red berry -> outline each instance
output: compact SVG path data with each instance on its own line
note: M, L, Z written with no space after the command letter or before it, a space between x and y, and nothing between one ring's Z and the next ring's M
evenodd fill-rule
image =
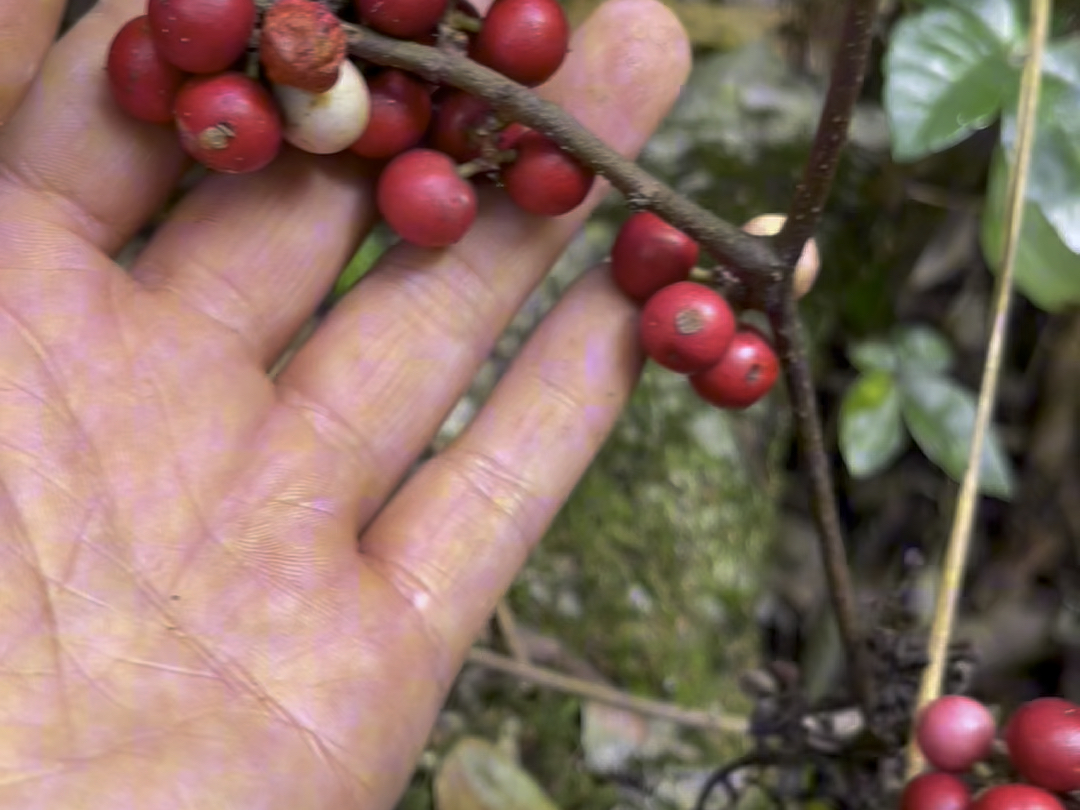
M516 142L517 158L502 167L501 178L508 194L518 207L529 213L545 216L557 216L571 211L583 202L592 186L594 174L554 142L538 132L530 131L521 135Z
M512 122L499 132L496 138L496 145L499 150L508 150L515 149L518 143L524 135L531 131L529 128L518 122Z
M766 338L755 329L744 327L735 333L727 350L717 364L706 370L690 377L691 385L699 396L706 401L721 408L740 409L748 407L758 401L771 389L779 374L778 358Z
M113 40L107 57L107 70L111 91L118 105L127 113L137 119L154 123L171 123L173 119L173 106L177 93L187 77L185 73L161 57L153 44L148 16L144 15L130 20L122 27Z
M431 119L432 106L430 97L423 83L403 71L389 69L368 80L368 85L371 101L370 119L362 135L350 148L355 154L370 158L386 158L394 156L417 144L423 136Z
M945 695L927 705L920 714L916 726L916 739L923 754L934 767L942 771L957 772L966 771L990 753L995 731L995 722L990 712L982 703L969 697L957 695Z
M971 806L972 810L1064 810L1063 805L1057 797L1041 788L1030 785L1013 783L995 786L980 794Z
M695 241L651 212L640 212L630 216L622 226L614 242L611 253L612 274L616 284L627 296L636 301L644 301L664 287L687 279L699 256L699 247Z
M648 356L662 366L678 373L688 374L702 371L716 364L724 354L735 332L735 318L725 299L716 291L694 282L684 281L666 287L651 297L643 308L639 323L639 334L642 346Z
M436 102L430 139L432 147L447 154L459 162L467 162L480 156L481 152L478 130L495 130L496 122L492 109L486 101L460 90L452 89L438 95Z
M971 801L970 793L964 782L952 774L936 772L930 772L916 777L907 783L901 795L900 810L967 810Z
M567 53L570 34L570 28L565 12L557 0L495 0L484 19L480 30L470 50L470 56L475 60L526 86L540 85L554 74L562 63Z
M405 240L423 247L444 247L460 241L472 224L477 214L477 196L472 185L457 174L455 163L443 153L428 149L417 148L404 152L390 161L384 169L377 184L377 205L387 223Z
M164 58L181 69L194 73L211 73L226 70L243 54L254 29L256 18L256 7L253 0L149 0L147 8L155 45Z
M340 21L328 8L315 0L278 0L266 13L262 22L259 48L260 60L267 79L274 84L290 86L312 93L323 93L331 89L338 79L340 67L346 56L345 33Z
M446 0L356 0L356 9L362 21L378 31L398 38L409 39L420 37L434 29L446 11L447 4Z
M1012 763L1025 779L1049 790L1066 792L1080 789L1080 706L1060 698L1049 697L1033 700L1019 707L1013 714L1006 728L1005 737Z
M210 168L220 172L236 173L257 171L270 163L280 151L283 130L281 118L271 94L255 81L240 73L227 72L211 76L202 76L191 79L182 87L176 101L175 116L182 146L193 157Z

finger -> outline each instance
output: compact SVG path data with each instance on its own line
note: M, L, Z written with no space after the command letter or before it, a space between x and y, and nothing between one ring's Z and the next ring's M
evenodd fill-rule
M319 303L375 218L369 177L371 165L349 154L330 157L308 155L289 149L267 169L250 175L215 175L207 178L183 199L136 262L132 274L150 287L152 296L173 298L182 306L197 311L240 338L261 365L269 365Z
M6 122L23 97L55 35L65 4L65 0L34 0L34 2L8 2L0 5L0 127Z
M388 494L468 384L501 332L604 192L600 186L587 203L568 216L546 220L521 213L500 193L486 194L481 216L465 239L450 251L436 252L400 245L342 302L278 379L282 407L330 434L358 471L348 482L361 523ZM575 36L569 59L547 93L588 127L626 155L636 154L671 106L690 66L684 31L669 10L652 0L613 0L596 11Z
M528 342L473 423L448 449L423 465L372 523L362 540L361 554L406 602L422 612L425 639L453 657L462 655L603 443L630 394L643 363L636 332L637 309L614 288L605 265L586 274L561 301Z
M10 264L23 265L41 260L35 249L34 235L64 233L112 253L119 249L137 228L163 203L186 163L175 132L171 128L135 121L121 111L111 99L104 65L111 40L126 20L145 12L145 0L102 0L51 49L18 111L0 132L0 219L26 237L17 245L0 245L0 258ZM6 4L30 7L41 1Z

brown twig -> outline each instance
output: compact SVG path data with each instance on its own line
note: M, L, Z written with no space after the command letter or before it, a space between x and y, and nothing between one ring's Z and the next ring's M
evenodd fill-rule
M848 658L854 689L868 719L874 717L874 684L857 612L856 599L846 555L828 457L825 452L812 375L807 358L803 331L789 274L778 301L770 303L768 314L783 364L799 444L811 484L813 510L832 604ZM866 72L878 0L849 0L829 85L803 178L796 190L785 225L776 238L777 251L786 266L792 267L818 226L829 193Z
M813 236L819 224L847 138L855 106L862 89L868 64L879 0L849 0L838 42L839 47L832 66L830 81L815 136L802 178L796 189L786 222L776 238L777 251L786 266L794 266L807 240Z
M433 83L453 86L485 99L497 113L548 135L624 194L631 208L652 210L695 239L718 260L737 267L749 274L768 277L763 281L775 281L783 276L785 269L764 239L751 236L694 203L616 152L562 109L498 73L457 54L383 36L362 27L346 24L349 51L353 56L382 65L407 70Z
M745 718L728 714L683 708L672 704L631 695L617 689L526 663L474 646L468 654L467 663L481 666L517 677L536 685L592 701L624 709L642 715L670 721L683 726L727 733L746 733L748 723Z
M503 598L496 604L495 615L496 623L500 634L513 659L523 663L529 663L529 656L528 651L519 634L515 616L507 600Z
M828 457L825 451L813 380L807 360L803 330L792 288L784 288L781 301L770 307L768 314L783 367L801 454L809 476L811 488L811 505L818 532L819 546L833 609L844 645L857 698L867 718L873 717L874 685L867 651L863 642L863 630L858 619L855 591L851 578L841 529Z

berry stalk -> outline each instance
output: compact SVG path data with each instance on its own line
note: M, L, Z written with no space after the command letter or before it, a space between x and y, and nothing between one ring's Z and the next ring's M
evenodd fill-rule
M737 268L756 281L757 286L765 287L782 279L788 271L764 238L751 236L684 197L631 161L623 158L559 107L540 98L524 87L494 71L458 54L384 36L361 26L344 24L350 55L367 61L412 72L430 82L456 87L488 102L496 113L523 124L548 136L624 194L631 209L653 211L697 241L719 261Z

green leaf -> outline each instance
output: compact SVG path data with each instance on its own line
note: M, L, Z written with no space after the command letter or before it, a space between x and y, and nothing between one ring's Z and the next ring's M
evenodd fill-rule
M898 327L895 331L893 341L898 358L905 368L933 372L945 372L952 366L954 359L952 348L947 339L937 330L927 325L915 324Z
M1010 62L1010 50L1024 40L1021 19L1013 0L986 0L964 6L935 7L901 20L894 28L885 61L885 107L892 137L893 158L899 161L910 161L947 148L994 122L1019 75Z
M945 0L949 5L967 12L979 18L986 27L990 29L999 40L1013 47L1025 44L1028 30L1027 23L1027 0Z
M898 379L903 417L916 443L929 459L956 481L960 481L965 473L976 412L976 400L973 394L950 379L936 374L921 372L903 374ZM979 490L985 494L1007 500L1011 497L1015 486L1015 473L992 425L986 436L981 459Z
M854 478L869 477L884 469L899 457L908 444L908 434L901 417L900 398L894 379L888 372L878 370L862 375L846 393L842 402L839 420L839 449L847 467Z
M849 358L854 366L862 372L880 371L891 372L898 368L899 360L895 347L889 342L874 339L857 342L848 349Z
M1080 39L1071 38L1052 44L1048 50L1047 61L1037 114L1036 133L1026 194L1027 199L1038 204L1043 214L1065 246L1075 253L1080 253L1080 146L1075 134L1080 131ZM1003 117L1002 142L1011 156L1016 136L1016 111L1014 105Z
M1048 80L1057 80L1073 87L1080 87L1080 36L1072 36L1059 39L1048 43L1045 50L1043 66L1044 82Z
M1037 204L1026 201L1020 239L1018 244L1014 279L1017 289L1036 305L1045 310L1053 312L1080 302L1080 256L1063 243L1055 229ZM1000 147L994 155L983 216L981 239L982 248L988 263L995 272L1000 271L1004 245L1004 222L1007 205L1007 166Z
M385 251L388 245L388 239L377 228L366 238L336 281L332 294L332 299L336 301L346 294L374 265Z

